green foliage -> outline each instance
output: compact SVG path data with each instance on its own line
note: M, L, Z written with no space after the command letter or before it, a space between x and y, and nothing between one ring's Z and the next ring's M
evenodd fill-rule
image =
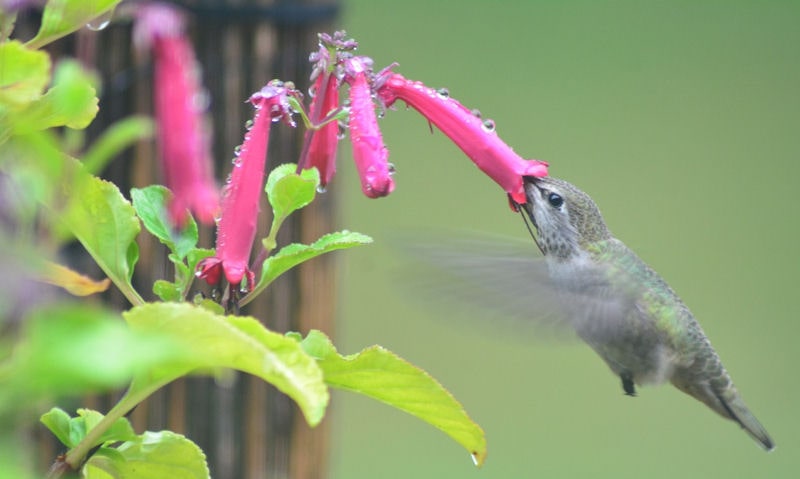
M214 254L214 250L196 248L198 237L198 228L194 219L187 212L187 220L182 229L177 230L172 223L167 212L167 205L171 194L164 186L154 185L141 189L132 189L131 194L134 209L147 230L157 238L171 251L168 257L175 267L175 281L157 280L153 287L154 293L164 301L184 301L194 278L194 272L198 262Z
M44 89L50 80L50 58L46 53L29 49L17 41L0 42L0 103L7 108L11 107L17 109L22 107L40 98Z
M314 200L320 180L318 169L303 170L300 174L296 173L297 165L287 163L277 167L270 172L265 188L273 213L273 218L269 236L263 240L263 246L268 251L274 250L276 244L275 239L281 225L291 213L304 207Z
M42 423L65 445L71 448L77 446L86 436L89 431L95 428L103 418L102 414L96 411L85 409L77 409L78 417L71 418L65 411L58 408L53 408L39 418ZM136 435L129 421L124 418L119 418L95 440L89 446L94 447L109 442L126 441L135 439Z
M149 118L141 116L132 116L121 120L109 126L86 152L83 156L84 167L89 174L98 174L107 163L123 150L136 141L152 137L154 130L153 121Z
M284 164L277 167L270 173L265 189L275 217L283 220L293 212L304 207L313 201L320 179L317 168L303 170L298 174L296 173L297 165L293 164Z
M205 455L197 445L182 435L168 431L143 433L134 440L127 441L115 449L102 448L89 460L84 468L84 478L91 479L205 479L210 477Z
M328 392L322 378L322 373L314 360L306 354L296 341L268 330L254 318L218 315L200 307L185 303L159 303L135 307L122 314L133 331L141 333L157 333L175 342L175 354L155 367L139 372L128 394L154 390L162 385L191 372L212 371L221 368L232 368L261 377L295 400L311 426L315 425L321 420L328 402Z
M0 364L0 411L14 411L42 398L68 394L78 394L123 386L130 381L136 368L147 368L160 363L171 354L175 347L165 336L154 332L134 333L122 322L117 314L97 308L61 303L35 310L24 319L22 337L10 356Z
M198 231L197 224L190 215L183 228L179 231L175 229L167 213L167 205L170 195L169 191L164 187L159 185L153 185L142 189L135 188L131 190L131 195L133 206L146 229L170 249L180 260L184 259L191 250L195 248L198 240Z
M329 386L362 394L409 413L440 429L469 451L477 465L481 465L486 457L486 439L483 431L467 414L460 403L439 383L426 372L380 346L369 347L356 354L345 356L340 355L328 337L318 331L311 331L301 343L306 351L317 360L323 372L325 381Z
M54 74L52 85L45 94L30 104L25 112L17 117L17 130L23 132L39 130L63 125L69 128L80 129L87 127L96 116L98 109L98 101L93 84L94 80L89 75L76 61L66 60L57 64Z
M138 246L135 239L140 230L139 221L132 206L122 195L115 185L88 174L78 165L73 165L72 171L74 175L73 181L66 181L64 187L69 202L59 218L82 244L105 273L120 289L132 304L140 304L144 302L130 283L134 267L138 259Z
M291 244L282 248L274 255L266 259L263 264L261 276L258 278L256 286L250 295L242 301L242 305L247 304L248 300L262 291L279 276L293 267L320 255L333 251L371 243L373 239L361 233L345 231L326 234L310 245L300 244Z
M105 14L109 14L121 0L49 0L46 5L43 13L41 26L35 37L26 44L29 48L39 48L51 42L78 30L91 21Z
M91 438L87 443L90 448L100 447L85 464L82 470L84 478L150 479L195 478L209 478L209 473L204 454L197 445L183 436L169 431L145 432L137 436L128 420L124 418L116 418L101 434ZM41 422L66 446L73 448L85 441L92 430L105 422L107 417L96 411L85 409L78 409L76 417L71 417L62 409L54 408L41 417ZM122 443L117 446L111 447L116 443Z

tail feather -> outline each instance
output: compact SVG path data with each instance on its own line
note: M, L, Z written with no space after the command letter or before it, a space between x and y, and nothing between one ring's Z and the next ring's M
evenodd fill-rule
M753 438L762 445L766 451L770 451L774 449L775 445L766 430L756 418L749 410L740 397L737 395L727 400L717 393L717 398L728 414L731 419L735 421Z

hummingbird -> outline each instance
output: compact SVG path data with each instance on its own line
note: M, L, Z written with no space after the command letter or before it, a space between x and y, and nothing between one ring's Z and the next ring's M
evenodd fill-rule
M774 443L765 429L747 407L714 349L690 310L664 279L610 232L597 205L588 195L567 181L549 177L524 177L526 203L519 206L530 219L535 229L531 233L545 260L550 282L571 327L607 364L620 381L625 395L636 396L635 386L670 382L680 390L698 400L723 417L737 423L767 451L774 449Z

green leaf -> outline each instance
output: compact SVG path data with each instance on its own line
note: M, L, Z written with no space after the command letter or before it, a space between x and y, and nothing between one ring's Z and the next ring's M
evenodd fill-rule
M295 173L297 168L296 164L284 164L273 169L268 178L265 188L275 218L286 218L293 212L309 204L315 197L320 180L319 173L316 168L302 170L300 174Z
M63 395L75 395L112 389L126 385L132 378L137 368L162 361L164 356L172 354L176 347L157 333L144 335L132 332L120 319L119 314L95 308L61 303L36 310L23 318L20 338L11 356L0 364L0 410L23 407L36 403L40 399Z
M221 316L203 308L186 303L160 303L138 306L123 314L132 330L142 332L157 332L179 343L181 352L159 366L138 376L132 390L146 390L173 380L190 372L222 368L237 369L257 376L274 385L297 402L308 423L313 426L322 419L328 400L328 391L316 362L308 356L296 341L268 330L254 318L248 317Z
M149 117L135 115L118 121L106 129L102 134L91 146L83 157L84 166L89 173L96 174L102 170L108 162L130 145L139 140L151 137L154 131L154 123Z
M60 218L83 245L104 272L117 286L133 304L143 303L142 299L133 288L130 282L134 266L138 259L138 246L135 239L140 230L139 221L132 206L122 195L115 185L85 173L79 163L75 162L73 170L75 174L73 181L66 180L65 188L67 192L68 204Z
M369 347L354 355L343 356L338 353L328 337L314 329L301 343L306 351L317 360L323 371L325 381L329 386L358 393L378 400L415 416L443 431L469 451L477 465L482 465L486 455L486 442L483 430L471 420L459 402L439 383L427 373L380 346Z
M111 477L119 479L206 479L210 477L205 455L197 445L182 435L168 431L146 432L134 440L124 443L114 450L101 450L88 461L84 469L86 479L97 479Z
M164 280L156 280L153 286L153 293L157 295L162 301L172 302L181 301L183 300L182 293L183 289L175 283Z
M63 444L69 446L71 442L70 437L70 421L71 419L68 413L59 408L54 407L49 411L41 416L40 420L59 440Z
M38 34L25 45L31 48L38 48L66 35L78 30L91 21L105 15L110 15L114 8L121 0L48 0L42 15L42 21Z
M37 51L28 49L17 40L0 43L0 105L17 106L23 106L40 98L45 88L50 81L50 71L51 65L49 56L44 52Z
M80 65L76 60L66 60L58 63L54 75L53 84L43 96L29 106L20 120L26 124L22 127L31 130L40 130L61 125L76 129L82 129L89 125L96 115L98 110L98 100L93 86L94 80Z
M71 417L64 411L58 408L53 408L41 416L40 420L67 448L72 448L82 441L86 434L94 428L104 417L101 413L87 409L78 409L76 418ZM116 442L132 440L137 437L129 421L124 418L119 418L89 446L93 447L108 442Z
M242 306L246 304L280 275L299 264L320 255L333 251L371 243L372 239L368 236L356 232L344 231L326 234L310 245L295 243L285 246L274 255L264 261L261 274L256 286L250 294L240 302Z
M190 215L182 230L176 231L173 227L167 212L167 203L170 197L169 189L159 185L154 185L141 189L134 188L130 191L134 209L148 231L155 236L183 261L189 252L195 248L198 240L198 226Z

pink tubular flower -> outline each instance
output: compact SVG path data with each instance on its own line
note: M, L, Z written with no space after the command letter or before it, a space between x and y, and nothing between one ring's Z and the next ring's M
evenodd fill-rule
M413 82L387 69L379 75L377 94L379 98L387 107L392 105L397 99L401 99L418 111L446 135L485 173L507 192L514 203L522 204L526 202L522 176L542 177L547 175L547 163L536 160L525 160L518 155L498 137L494 129L494 123L490 120L483 121L469 110L450 97L445 90L437 91L424 85L420 82Z
M199 83L199 69L191 46L184 34L183 20L174 8L164 5L153 4L139 7L134 35L138 46L151 47L154 61L154 104L163 173L166 185L174 195L169 207L170 218L179 226L186 221L187 209L192 211L202 223L211 224L219 207L217 188L214 181L208 137L203 127L203 115L202 94Z
M360 177L363 194L371 198L376 198L386 196L394 190L394 182L391 176L392 172L388 160L388 150L385 146L377 122L370 84L367 77L370 67L371 60L364 57L353 57L345 61L346 78L350 86L350 99L351 105L349 125L354 159Z
M248 289L254 286L254 275L249 268L249 259L252 246L256 233L260 199L263 188L270 127L272 122L282 118L291 123L289 115L290 107L287 98L287 89L278 82L271 82L248 99L256 109L254 120L235 159L233 170L222 201L222 214L218 224L216 250L216 256L205 259L199 263L197 277L204 278L209 284L217 285L223 272L230 285L239 285L245 277Z
M315 167L319 170L321 186L325 188L335 174L336 166L336 153L338 142L338 121L331 121L317 130L308 130L305 135L305 140L308 144L305 157L298 162L298 169L303 169ZM335 74L325 71L316 78L314 85L315 95L310 104L310 122L317 124L321 122L334 110L338 108L339 98L339 81Z

